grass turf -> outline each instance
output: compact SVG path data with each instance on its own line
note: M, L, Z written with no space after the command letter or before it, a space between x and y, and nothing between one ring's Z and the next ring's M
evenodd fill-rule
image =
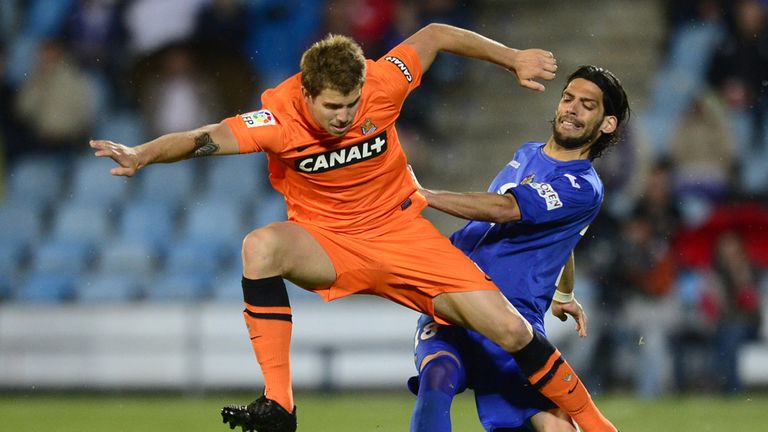
M196 396L129 394L77 394L55 393L49 394L9 393L0 395L0 431L82 432L209 431L228 431L227 426L221 423L218 411L225 403L245 403L252 396L236 394ZM764 431L768 422L768 393L725 398L711 396L668 398L651 401L641 401L628 396L601 397L596 401L606 415L624 432L655 431L695 432L728 430L742 432ZM297 394L300 432L337 432L358 431L398 432L407 431L413 397L405 393L352 393L329 394ZM452 413L454 431L482 431L475 414L474 403L470 394L463 394L456 399Z

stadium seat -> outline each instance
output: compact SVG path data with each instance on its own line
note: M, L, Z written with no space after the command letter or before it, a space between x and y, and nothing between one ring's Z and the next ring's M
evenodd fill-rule
M165 249L175 234L177 224L172 207L166 203L145 201L130 201L125 204L118 228L118 238L122 241L136 241L151 245L158 253L164 253Z
M201 247L208 249L209 256L213 256L220 260L230 258L232 254L239 253L243 236L248 232L243 223L243 210L239 202L218 200L197 203L188 209L186 215L186 222L182 234L182 238L185 243L197 244Z
M6 278L6 283L10 283L11 279L20 273L24 262L27 256L28 250L22 243L16 242L0 242L0 277Z
M211 277L206 277L194 274L180 273L176 273L171 272L161 274L150 283L147 288L145 294L147 300L156 302L169 301L194 302L210 297Z
M129 178L112 176L109 171L116 165L110 158L97 158L89 153L81 156L77 159L70 190L73 201L82 204L97 204L110 207L118 205L127 198L129 190Z
M53 202L61 197L65 178L63 172L64 159L49 157L43 157L35 155L17 161L9 168L8 192L7 203L25 204L33 207L40 212L44 211Z
M206 183L207 188L204 194L205 200L219 200L225 197L229 199L241 202L258 202L266 192L268 181L268 172L266 168L266 161L262 154L254 155L241 155L213 158L209 158L206 162L208 174Z
M39 273L32 272L21 285L17 291L13 296L14 300L19 302L55 304L71 300L74 295L74 277L66 275L57 274Z
M145 284L147 279L139 275L121 274L113 274L101 272L85 274L76 281L74 288L74 296L77 301L81 303L105 303L126 302L138 300L142 296Z
M0 273L9 277L18 275L33 245L39 242L44 233L42 216L33 206L23 203L8 202L0 208Z
M76 276L87 270L96 253L94 249L82 242L59 240L52 240L43 243L33 251L31 261L31 271L43 274L54 274L70 276Z
M195 161L183 161L178 163L166 164L157 164L139 172L135 180L138 181L138 187L137 196L144 201L163 203L167 205L176 206L187 201L192 195L197 182L202 173Z
M39 240L43 233L43 218L39 209L32 205L24 203L7 201L4 205L0 207L0 243L30 243Z
M217 274L212 281L212 298L217 301L228 302L243 302L243 296L241 284L242 275L242 271L240 267L224 269Z
M163 271L174 274L187 274L194 275L209 281L220 271L222 267L229 267L229 263L214 254L209 246L203 243L192 241L186 241L176 245L168 251Z
M106 206L93 204L81 204L69 202L62 204L53 215L51 236L53 239L75 243L80 243L92 246L100 245L111 237L113 220L117 215Z
M148 277L154 273L158 261L156 251L151 245L137 240L126 240L108 244L101 248L96 268L100 273L116 275L133 275L139 277Z

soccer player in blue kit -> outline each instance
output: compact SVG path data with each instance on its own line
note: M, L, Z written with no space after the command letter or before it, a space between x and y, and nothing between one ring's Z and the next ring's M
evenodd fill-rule
M572 284L560 279L572 278L574 248L598 213L603 201L603 185L591 162L616 143L629 116L628 99L620 82L609 70L589 65L580 67L568 77L552 122L552 134L546 142L524 143L491 183L488 192L456 192L429 190L417 185L431 207L471 221L451 236L451 241L478 265L494 282L535 331L545 335L544 316L551 303L553 314L565 321L567 313L576 320L578 334L586 336L586 315L572 294ZM532 386L513 357L482 335L460 327L439 325L426 315L419 319L415 340L415 361L420 374L409 381L409 387L417 396L411 423L411 431L451 431L450 406L454 395L469 387L474 390L479 419L487 431L575 431L571 419Z

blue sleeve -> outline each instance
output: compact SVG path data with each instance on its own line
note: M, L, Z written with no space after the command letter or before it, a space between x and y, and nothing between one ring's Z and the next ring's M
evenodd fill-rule
M511 189L507 192L513 194L517 200L522 216L520 223L534 225L576 219L593 210L599 203L600 198L591 183L579 177L567 174L542 183L533 182L521 185Z

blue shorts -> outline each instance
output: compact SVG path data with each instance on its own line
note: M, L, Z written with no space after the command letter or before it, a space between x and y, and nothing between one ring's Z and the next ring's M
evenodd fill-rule
M460 327L440 325L434 322L431 317L423 315L418 321L415 339L415 362L417 370L426 356L441 351L447 351L459 359L463 378L457 393L469 388L474 390L479 420L487 432L502 428L527 430L530 426L528 419L542 411L556 408L555 404L541 394L530 385L525 374L520 370L513 357L494 343L478 333ZM543 329L534 325L534 329L544 334Z

